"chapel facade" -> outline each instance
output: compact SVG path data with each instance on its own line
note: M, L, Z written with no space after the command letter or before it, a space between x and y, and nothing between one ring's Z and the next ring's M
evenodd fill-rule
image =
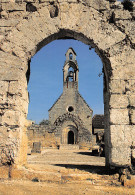
M73 48L69 48L65 55L66 55L66 60L63 67L63 92L49 110L49 120L53 126L55 126L53 132L57 138L59 138L60 142L60 146L72 144L77 145L80 147L84 145L88 146L92 145L92 117L93 111L88 105L81 95L80 94L78 90L78 76L79 70L77 62L76 57L77 56Z

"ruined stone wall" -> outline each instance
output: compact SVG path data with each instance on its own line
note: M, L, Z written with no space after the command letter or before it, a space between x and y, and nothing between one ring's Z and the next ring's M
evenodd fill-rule
M104 96L105 106L105 117L106 123L105 127L106 143L106 162L108 165L121 166L131 165L131 146L134 145L135 135L135 63L135 10L123 10L123 5L119 2L103 0L59 0L55 1L41 0L1 0L0 5L0 91L0 164L24 164L26 159L27 147L26 128L27 124L28 100L27 82L29 79L29 64L31 57L35 55L38 50L53 40L65 38L74 38L94 47L96 52L100 56L103 63L105 75L105 92Z
M63 143L62 139L64 138L66 141L66 145L67 143L67 134L68 133L64 134L64 129L68 127L68 125L72 126L71 125L75 126L77 125L73 122L69 120L65 120L64 123L60 124L57 126L47 125L43 125L33 124L27 128L28 144L28 148L27 153L30 154L31 154L33 147L33 143L38 142L40 142L41 146L41 151L47 148L59 149L61 145ZM77 138L77 143L75 144L79 145L79 148L82 149L91 149L92 147L92 136L89 131L86 130L81 127L79 127L76 138Z
M36 142L40 142L41 144L41 150L45 148L57 148L60 143L60 139L56 138L49 125L40 125L34 124L29 127L28 127L27 131L28 139L28 152L32 152L31 151L33 147L33 143Z

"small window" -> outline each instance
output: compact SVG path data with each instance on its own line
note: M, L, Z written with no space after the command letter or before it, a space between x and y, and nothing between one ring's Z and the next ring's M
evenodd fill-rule
M72 60L73 58L73 54L71 52L69 55L69 59Z
M71 112L75 109L71 106L69 106L68 109L69 112Z

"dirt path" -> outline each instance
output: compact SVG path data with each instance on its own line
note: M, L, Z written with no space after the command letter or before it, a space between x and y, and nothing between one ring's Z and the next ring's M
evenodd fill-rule
M113 171L109 172L105 166L105 159L97 156L93 156L90 151L75 151L45 150L41 154L28 156L28 163L24 168L27 173L27 177L23 180L0 180L0 195L104 195L108 194L115 195L135 195L135 188L129 188L121 186L120 182L118 182L118 174ZM18 178L21 179L21 176Z
M55 183L51 183L43 182L44 183L39 182L37 183L29 181L1 181L0 184L0 195L84 195L104 195L108 194L113 195L134 195L135 193L135 189L131 189L123 187L116 187L97 185L91 184L91 181L66 183L60 184Z

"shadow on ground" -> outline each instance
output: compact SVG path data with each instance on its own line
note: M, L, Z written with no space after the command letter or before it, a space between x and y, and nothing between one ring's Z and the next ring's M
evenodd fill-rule
M98 153L86 152L76 152L74 153L83 155L94 156L98 156L99 158L99 154Z
M77 169L86 171L91 173L95 173L101 175L112 175L117 173L117 171L115 170L108 169L107 167L103 166L86 165L82 165L68 164L53 164L56 166L63 167L71 169Z

